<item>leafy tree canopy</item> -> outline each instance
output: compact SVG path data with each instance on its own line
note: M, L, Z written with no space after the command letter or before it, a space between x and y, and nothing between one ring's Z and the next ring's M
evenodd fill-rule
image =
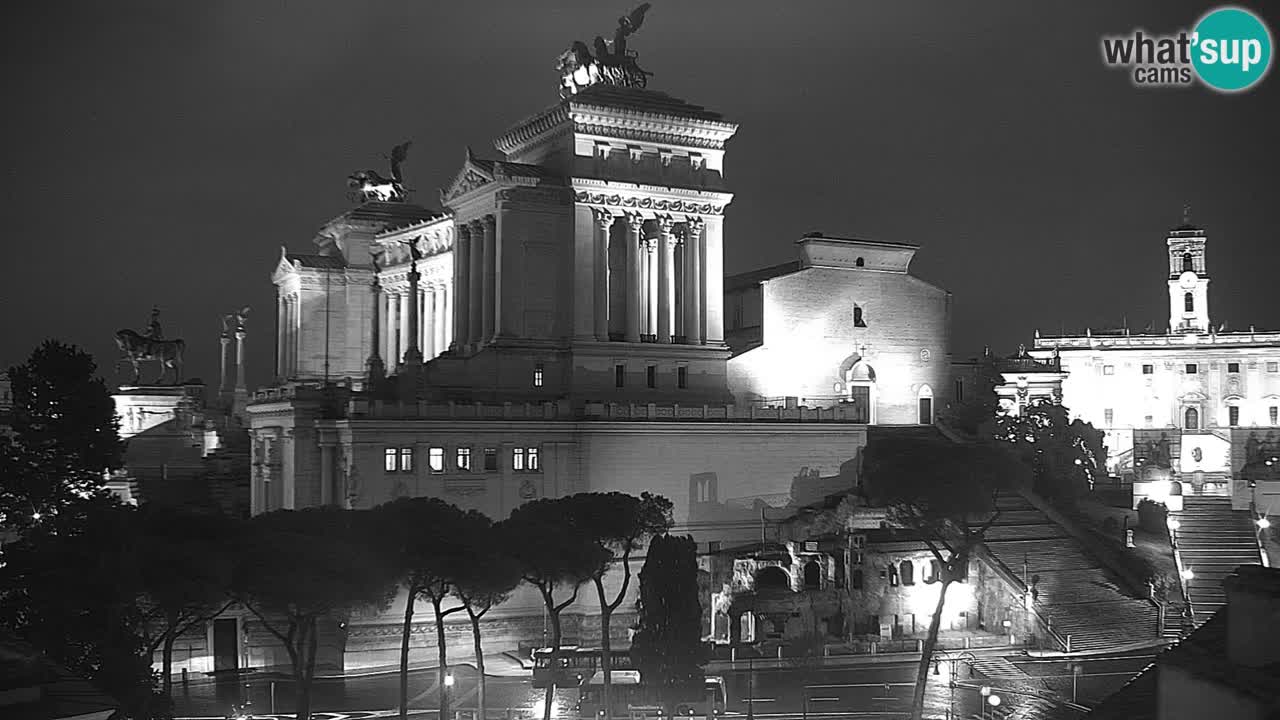
M633 639L632 653L646 685L667 691L700 688L703 680L703 666L708 660L707 648L701 640L702 610L699 593L696 545L690 536L676 537L664 535L652 538L645 562L640 572L639 626Z

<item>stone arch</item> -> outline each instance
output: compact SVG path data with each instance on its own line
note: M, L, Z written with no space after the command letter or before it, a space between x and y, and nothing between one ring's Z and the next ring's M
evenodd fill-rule
M815 559L806 563L803 568L804 578L804 588L807 590L814 590L821 589L822 569L818 561Z
M757 591L766 590L790 590L790 579L787 573L782 569L776 566L768 566L758 570L755 575L755 588Z
M1184 429L1191 430L1199 430L1200 418L1199 410L1195 407L1187 407L1184 412Z
M931 386L923 383L917 392L918 423L922 425L929 425L933 424L934 414L934 407L933 392Z

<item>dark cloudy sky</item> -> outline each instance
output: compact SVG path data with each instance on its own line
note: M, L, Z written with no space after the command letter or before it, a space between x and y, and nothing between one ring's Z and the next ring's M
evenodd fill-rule
M1210 232L1211 314L1236 326L1280 326L1280 305L1275 302L1280 77L1275 72L1251 93L1228 97L1205 89L1141 90L1101 64L1100 35L1188 28L1212 3L657 1L632 45L655 76L649 86L709 107L742 124L725 158L727 178L736 195L727 219L725 268L738 272L793 259L793 240L811 230L920 244L914 272L954 292L956 356L1028 340L1034 330L1167 322L1163 238L1187 202ZM608 32L632 2L347 2L24 3L9 14L3 66L3 281L0 285L0 366L19 361L44 337L82 344L110 371L115 329L144 326L152 303L161 305L167 334L187 339L190 373L216 383L219 315L252 304L250 384L270 380L275 299L269 277L282 245L305 252L319 224L347 209L344 178L405 138L415 142L406 172L419 202L434 206L469 144L486 154L502 129L557 100L555 58L570 41ZM1263 13L1274 33L1280 12Z

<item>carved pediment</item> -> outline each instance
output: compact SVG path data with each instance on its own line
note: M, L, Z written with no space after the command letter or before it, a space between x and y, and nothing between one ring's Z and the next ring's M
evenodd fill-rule
M472 153L468 147L464 163L447 190L441 190L441 203L447 205L456 198L495 181L494 176L474 160Z

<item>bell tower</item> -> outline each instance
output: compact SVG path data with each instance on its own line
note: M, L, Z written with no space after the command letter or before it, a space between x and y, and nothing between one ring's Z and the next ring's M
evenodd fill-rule
M1173 334L1190 333L1205 333L1209 331L1210 323L1207 291L1209 282L1205 254L1206 236L1203 229L1190 223L1190 207L1185 207L1183 213L1183 223L1168 234L1167 241L1169 264L1169 277L1168 281L1170 309L1169 332Z

